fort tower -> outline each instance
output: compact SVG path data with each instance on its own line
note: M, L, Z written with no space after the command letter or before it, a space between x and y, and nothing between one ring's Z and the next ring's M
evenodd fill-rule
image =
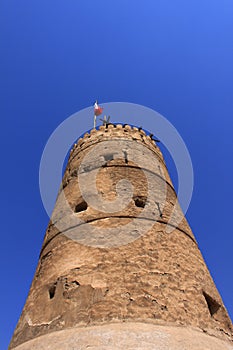
M145 350L152 349L161 350L165 349L226 350L232 349L232 324L218 292L203 259L194 236L185 218L180 221L177 228L170 220L177 197L160 150L154 141L142 130L125 125L106 125L85 134L72 149L57 200L52 218L48 226L41 251L39 262L24 309L14 333L9 349L22 350L32 350L131 349ZM181 214L177 208L177 218Z

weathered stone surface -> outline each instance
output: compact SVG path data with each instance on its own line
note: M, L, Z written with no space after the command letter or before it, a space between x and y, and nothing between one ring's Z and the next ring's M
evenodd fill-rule
M180 221L177 227L170 220L177 199L160 150L145 133L129 127L112 126L107 129L94 130L84 136L72 150L54 211L46 233L37 270L22 314L14 334L10 347L20 350L39 349L84 349L88 348L111 349L231 349L232 324L199 250L191 230L185 218ZM194 327L212 336L208 336L182 327ZM114 152L107 152L112 148L105 145L106 140L113 140ZM97 145L103 145L103 154L95 152ZM183 216L179 205L176 210L176 218ZM119 210L108 210L118 204ZM92 151L94 156L86 160ZM172 232L167 231L168 226L173 228ZM175 325L180 327L164 327L167 325ZM120 140L129 140L127 145ZM96 194L92 187L95 182ZM138 165L134 154L138 157Z

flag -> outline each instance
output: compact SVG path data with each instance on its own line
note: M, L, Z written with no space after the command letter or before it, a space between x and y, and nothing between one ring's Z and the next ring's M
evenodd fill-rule
M99 106L97 100L94 105L94 115L97 116L101 115L103 111L103 108Z

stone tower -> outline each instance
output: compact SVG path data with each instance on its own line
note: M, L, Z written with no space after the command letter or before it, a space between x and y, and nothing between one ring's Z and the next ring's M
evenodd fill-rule
M162 155L155 142L140 129L126 125L106 125L85 134L72 149L52 217L48 226L41 252L39 262L26 303L10 344L9 349L26 350L42 350L121 349L156 350L169 349L214 350L233 349L232 340L232 324L200 252L196 241L186 219L181 217L180 209L176 207L175 216L178 223L177 227L170 219L174 210L177 198Z

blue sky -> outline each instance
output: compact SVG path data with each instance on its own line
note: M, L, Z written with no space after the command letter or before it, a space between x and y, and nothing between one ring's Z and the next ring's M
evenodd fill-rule
M195 179L194 193L187 217L199 244L201 250L229 313L233 319L232 245L233 241L231 220L233 191L232 187L233 169L232 159L233 147L233 4L232 0L120 0L116 1L100 0L72 0L68 1L54 0L2 0L0 4L0 30L1 62L0 66L1 102L1 212L2 223L0 264L1 268L1 294L0 337L1 349L6 349L24 304L35 270L48 219L40 198L38 175L41 155L46 142L53 130L68 116L92 104L97 97L100 102L120 101L136 103L150 107L163 115L175 126L187 145L193 162Z

